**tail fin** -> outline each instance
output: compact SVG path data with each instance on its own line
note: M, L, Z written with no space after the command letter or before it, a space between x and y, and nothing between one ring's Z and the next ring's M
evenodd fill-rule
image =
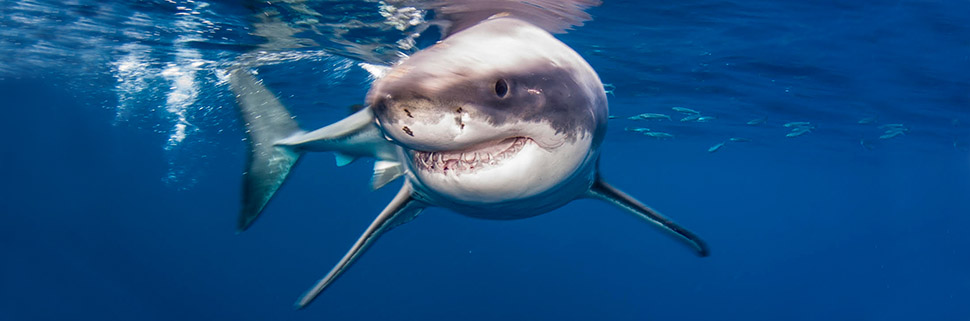
M247 162L247 170L244 174L243 191L243 206L238 221L238 232L247 229L255 220L285 180L302 153L285 146L276 145L276 142L303 132L280 101L247 70L237 69L230 72L229 84L232 91L236 96L242 118L245 123L250 152Z

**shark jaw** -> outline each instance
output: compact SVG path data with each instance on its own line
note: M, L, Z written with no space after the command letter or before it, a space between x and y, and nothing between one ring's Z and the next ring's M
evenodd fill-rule
M511 137L497 141L488 142L474 148L457 151L443 151L431 152L414 150L409 153L415 169L420 171L445 175L456 175L468 174L501 165L507 160L513 159L522 151L526 144L532 143L532 139L525 137Z
M555 139L556 143L549 144L549 136L537 140L529 136L510 136L506 138L492 139L463 148L448 150L422 151L402 145L404 164L408 169L408 177L415 187L435 202L455 204L451 209L468 214L461 209L467 207L488 211L499 207L513 211L517 202L557 190L587 168L592 168L591 141L589 137L570 141ZM534 216L534 212L527 215L523 213L522 217ZM508 219L508 216L502 215L501 219Z

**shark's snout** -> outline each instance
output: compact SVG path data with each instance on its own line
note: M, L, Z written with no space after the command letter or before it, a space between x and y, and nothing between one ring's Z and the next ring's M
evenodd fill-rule
M484 142L503 139L518 135L520 133L510 132L507 128L490 123L471 107L463 104L436 102L425 98L400 100L386 98L375 101L373 108L379 126L386 136L396 143L412 150L431 151L462 150Z
M426 150L435 150L441 148L453 147L457 138L461 133L461 125L454 122L456 116L448 117L439 112L431 112L430 102L423 100L412 100L405 102L396 102L382 99L374 104L374 110L379 126L387 137L399 144L413 149Z

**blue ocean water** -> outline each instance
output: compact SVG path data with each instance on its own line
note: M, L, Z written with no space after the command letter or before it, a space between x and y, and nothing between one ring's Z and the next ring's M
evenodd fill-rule
M370 162L362 161L338 169L329 154L309 154L258 222L247 232L235 234L246 145L224 70L240 63L251 65L308 129L341 119L364 95L372 78L360 63L380 64L427 44L429 39L411 34L420 21L399 30L390 25L410 12L387 3L362 1L254 2L150 1L123 3L0 0L0 93L4 107L0 244L0 320L602 320L970 320L970 32L970 3L958 1L680 1L675 4L609 0L588 11L594 19L558 37L585 57L608 85L612 118L601 158L602 174L614 184L702 236L712 248L711 257L699 258L654 228L604 203L582 200L536 218L513 221L480 221L435 208L388 234L309 308L296 311L292 302L333 265L395 193L395 188L369 191ZM688 107L715 119L705 122L691 121L672 107ZM630 120L640 113L664 113L670 120ZM664 140L646 136L635 127L674 135ZM799 130L793 122L809 122L813 130Z

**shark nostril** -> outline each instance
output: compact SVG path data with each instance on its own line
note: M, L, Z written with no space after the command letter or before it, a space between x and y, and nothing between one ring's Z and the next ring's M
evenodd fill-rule
M406 109L402 109L409 118L414 118L409 110L405 108Z
M405 126L401 129L408 135L413 137L414 135L411 129L408 128L410 127Z

